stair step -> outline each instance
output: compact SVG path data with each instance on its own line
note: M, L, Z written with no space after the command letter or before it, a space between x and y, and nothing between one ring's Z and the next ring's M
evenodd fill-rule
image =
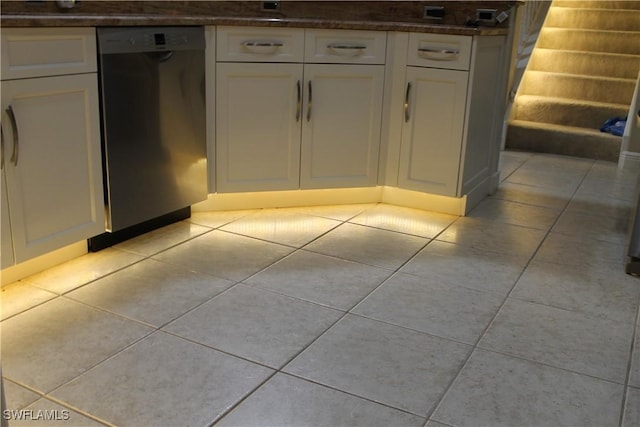
M519 94L557 97L578 100L629 105L637 83L635 79L627 79L596 77L568 74L537 71L527 71L522 82Z
M513 120L507 128L506 148L549 153L611 161L618 161L622 138L602 132L567 126L537 123L518 120Z
M600 52L640 55L640 43L636 42L640 39L640 32L624 31L613 31L555 28L550 28L544 27L541 31L536 47L566 50Z
M545 23L546 27L574 28L579 29L607 30L620 31L640 31L640 10L591 9L562 7L556 7L552 6L549 10Z
M580 1L572 0L554 0L553 5L555 7L580 8L617 9L636 10L640 10L640 2L637 0L584 0Z
M587 102L554 97L549 97L526 95L517 96L515 108L515 120L579 127L598 130L606 120L615 117L626 117L628 113L628 106L618 104Z
M599 52L593 52L558 50L541 48L536 48L533 53L528 66L530 70L538 71L557 72L597 76L635 79L638 75L640 68L640 55L614 54Z

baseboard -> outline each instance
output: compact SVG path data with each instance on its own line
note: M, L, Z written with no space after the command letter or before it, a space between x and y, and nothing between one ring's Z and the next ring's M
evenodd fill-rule
M17 281L31 275L38 273L47 269L79 257L88 253L87 241L81 241L53 251L38 257L25 261L21 263L2 270L0 274L0 284L3 286Z
M619 158L618 163L618 167L622 169L627 169L635 171L640 171L640 153L627 151L622 151Z

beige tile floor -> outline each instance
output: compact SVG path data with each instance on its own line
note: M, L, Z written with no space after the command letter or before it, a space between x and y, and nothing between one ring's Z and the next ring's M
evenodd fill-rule
M9 413L32 419L10 421L10 425L225 426L640 426L640 279L624 274L627 227L634 207L636 176L610 163L557 156L507 152L503 153L500 190L464 218L380 204L193 214L192 218L94 254L90 254L2 288L2 372ZM56 421L33 420L43 416L62 418Z

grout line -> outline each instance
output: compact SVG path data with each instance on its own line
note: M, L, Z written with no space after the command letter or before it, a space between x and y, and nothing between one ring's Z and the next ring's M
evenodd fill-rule
M532 254L508 292L504 298L502 303L496 311L492 318L484 329L479 335L473 345L469 355L456 374L451 380L447 388L433 407L432 411L428 415L429 420L440 406L467 365L475 352L479 349L485 350L478 345L492 326L510 297L517 284L529 267L531 263L546 240L550 236L551 231L567 208L569 204L568 202L558 215L553 223L548 229L535 250ZM576 187L570 200L572 200L578 190L586 178L589 172L593 167L593 163L589 170L584 175L579 185ZM511 173L513 174L530 160L536 157L535 155L529 158Z
M636 343L636 338L640 333L640 329L639 325L640 321L640 301L637 300L636 315L631 343L626 375L623 387L623 396L621 406L619 421L619 427L623 427L623 423L626 414L625 411L628 398L628 390L630 386L631 377L636 347L638 344L638 351L640 351L640 343Z

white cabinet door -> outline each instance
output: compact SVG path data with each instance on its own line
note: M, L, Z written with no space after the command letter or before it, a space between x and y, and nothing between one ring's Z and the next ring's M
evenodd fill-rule
M382 107L384 72L384 65L332 65L314 64L305 66L306 96L303 112L303 131L301 165L301 188L324 188L376 186L377 177Z
M0 268L4 269L15 264L13 249L13 245L10 224L8 201L6 190L6 180L4 175L4 171L2 171L0 181L0 193L1 197L0 216L1 221L0 238L1 242L0 263Z
M103 232L105 228L100 146L97 77L95 73L5 81L2 82L2 124L5 143L5 168L15 256L15 261L19 262Z
M464 124L467 88L468 72L464 71L411 67L407 67L404 120L401 147L399 171L399 184L402 188L448 196L456 196L457 192Z
M299 185L299 175L302 93L302 76L303 68L301 64L270 63L217 63L216 91L216 163L218 192L231 192L297 189Z

